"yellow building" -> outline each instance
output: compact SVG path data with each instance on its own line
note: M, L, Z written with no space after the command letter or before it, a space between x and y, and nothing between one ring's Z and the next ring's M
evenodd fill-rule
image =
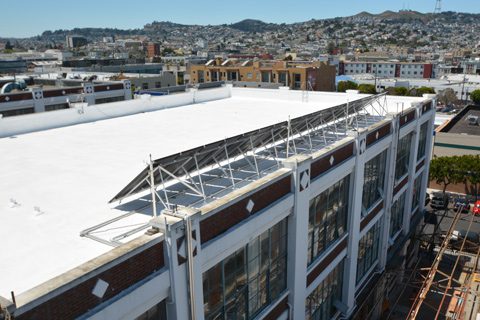
M280 60L264 61L229 59L225 60L219 59L213 59L202 65L192 65L190 69L190 78L192 84L219 81L233 81L246 82L269 83L275 83L290 87L292 89L322 91L335 91L335 79L336 71L334 66L330 66L323 62L308 62L286 61Z

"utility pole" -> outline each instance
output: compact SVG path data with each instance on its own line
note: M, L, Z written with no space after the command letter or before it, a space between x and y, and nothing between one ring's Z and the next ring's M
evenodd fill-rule
M464 95L464 91L465 87L466 77L465 70L463 70L464 72L462 83L461 98L462 105L466 104L467 100L467 96L465 92L465 101L463 97Z

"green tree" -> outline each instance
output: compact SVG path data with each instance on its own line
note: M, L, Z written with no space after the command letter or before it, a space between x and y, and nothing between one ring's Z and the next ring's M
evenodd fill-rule
M355 82L349 80L347 81L340 81L337 86L337 91L340 92L346 92L346 90L355 90L359 87L358 86Z
M460 163L461 162L458 156L452 157L436 157L431 160L429 173L430 175L430 180L434 181L438 184L443 186L442 192L445 194L447 188L450 184L454 184L462 182L465 180L464 174L462 174Z
M409 90L405 87L388 87L387 89L386 87L387 94L390 95L399 96L403 96L407 95L408 91Z
M357 86L360 93L369 94L375 94L377 93L374 85L370 84L361 84Z
M480 89L476 89L478 90L475 90L470 93L470 97L472 101L476 104L480 104Z
M335 47L335 43L332 41L328 43L327 50L328 54L333 54L336 48Z
M424 95L422 94L435 94L435 90L434 89L430 87L423 86L419 88L413 88L409 90L408 95L411 96L416 96L420 97Z
M459 164L459 168L463 176L463 181L464 181L467 193L473 194L477 200L480 183L480 155L464 155L459 157L460 161Z
M456 95L455 92L452 88L448 88L439 92L437 97L438 101L445 105L450 105L455 103L459 100L458 99Z
M174 49L172 48L167 47L163 49L162 52L162 56L166 56L167 55L172 54L174 53Z
M8 39L5 45L5 50L13 50L14 47L13 46L9 40Z

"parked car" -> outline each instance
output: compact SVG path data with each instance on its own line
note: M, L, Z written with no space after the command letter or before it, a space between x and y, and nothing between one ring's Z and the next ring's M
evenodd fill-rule
M457 197L454 201L454 208L455 210L459 210L461 207L463 213L468 213L470 210L470 205L469 201L465 198L461 197Z
M434 193L431 200L430 206L434 209L447 209L449 201L448 197L446 194L440 193Z
M480 200L477 200L474 205L473 208L473 213L476 215L480 215Z
M430 203L431 199L430 198L430 194L428 193L426 193L425 200L425 206L426 206Z

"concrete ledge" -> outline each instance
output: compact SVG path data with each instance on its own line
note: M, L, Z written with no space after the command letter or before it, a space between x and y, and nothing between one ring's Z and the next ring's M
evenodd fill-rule
M162 241L164 237L163 234L151 236L144 235L137 238L79 266L23 293L16 297L16 310L25 309L20 311L22 313L35 307L77 285L112 267L112 264L116 265L126 260L132 256Z

